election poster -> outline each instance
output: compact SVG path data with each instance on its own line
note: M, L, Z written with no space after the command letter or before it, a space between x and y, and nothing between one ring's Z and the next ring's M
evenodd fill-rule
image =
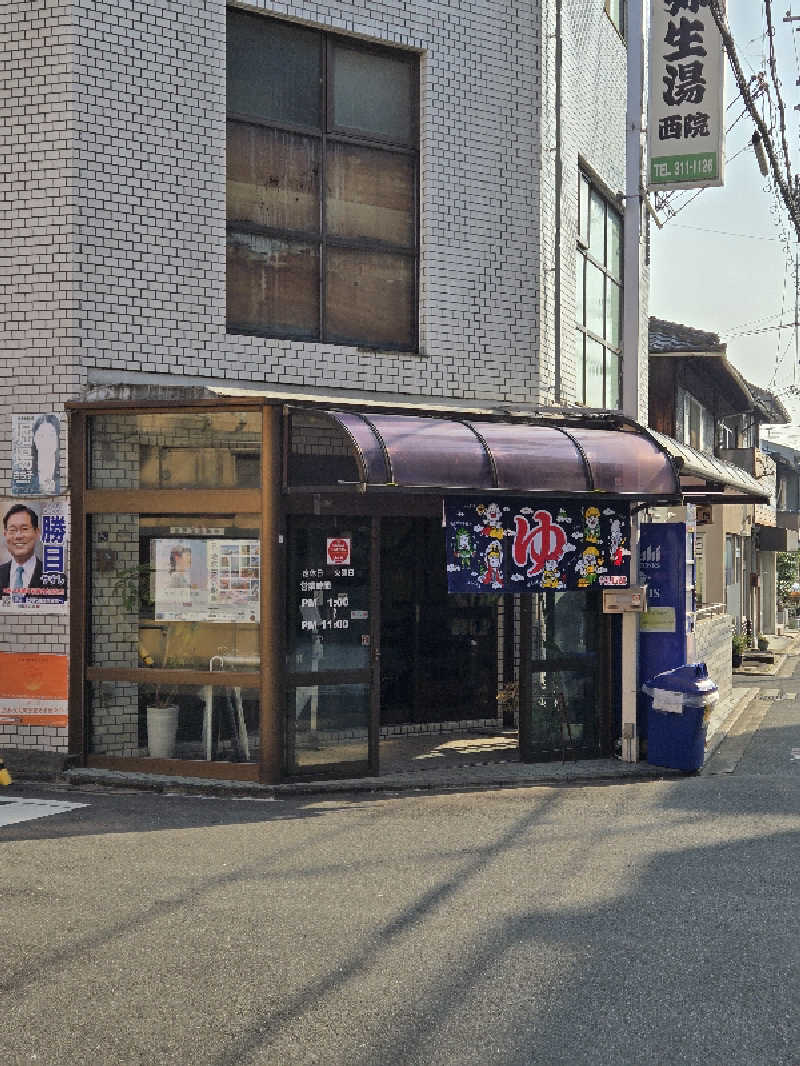
M54 413L12 414L12 459L11 492L13 496L58 495L60 491L60 465L63 423L62 417Z
M36 611L44 613L68 613L68 554L69 532L67 505L64 500L53 500L0 498L0 512L2 516L2 537L0 541L0 613L26 613Z

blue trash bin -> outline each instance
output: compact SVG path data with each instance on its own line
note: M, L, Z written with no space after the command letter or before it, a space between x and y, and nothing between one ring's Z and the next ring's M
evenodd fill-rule
M650 698L648 710L647 761L654 765L687 771L696 771L703 766L707 719L719 698L718 687L708 676L706 664L700 661L660 673L643 685L643 690Z

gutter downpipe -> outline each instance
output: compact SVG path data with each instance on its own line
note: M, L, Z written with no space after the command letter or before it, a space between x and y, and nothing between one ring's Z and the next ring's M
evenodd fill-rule
M623 411L630 418L638 421L640 402L639 350L640 346L640 248L641 228L643 68L644 36L643 0L629 0L627 7L626 44L627 60L626 147L623 265L623 380L622 385ZM622 617L621 712L622 723L621 756L625 762L637 762L639 758L639 735L637 726L639 615L631 612L623 612ZM631 516L631 568L634 575L639 573L639 515Z

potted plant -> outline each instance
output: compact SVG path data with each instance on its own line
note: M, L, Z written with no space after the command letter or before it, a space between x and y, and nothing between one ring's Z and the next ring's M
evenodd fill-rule
M735 632L732 636L732 667L741 667L742 663L743 654L747 646L747 640L744 634Z
M519 684L516 680L505 684L501 687L496 697L502 716L503 728L510 729L517 728L519 723Z
M759 652L764 652L768 651L769 647L769 643L767 637L763 635L759 635L757 644Z
M175 744L179 714L176 685L155 683L146 708L147 736L148 753L151 758L174 758ZM138 614L142 604L152 604L150 584L153 568L147 564L122 569L117 573L114 587L121 600L126 611ZM170 657L181 661L183 652L190 646L193 631L197 626L193 623L183 632L176 648L172 640L173 628L168 624L161 626L160 651L155 655L140 642L138 651L140 663L145 666L160 669L168 669Z

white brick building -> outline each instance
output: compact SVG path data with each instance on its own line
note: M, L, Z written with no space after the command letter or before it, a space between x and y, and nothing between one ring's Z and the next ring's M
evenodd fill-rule
M616 260L625 166L626 45L600 0L547 0L517 3L470 0L433 4L403 0L236 4L271 27L276 20L306 27L341 66L352 52L354 79L372 54L391 64L392 48L411 71L414 115L403 156L415 170L407 236L394 259L329 242L321 301L343 283L331 264L359 257L365 284L381 284L389 262L405 264L414 319L409 344L295 339L265 322L259 334L226 328L226 8L224 0L53 0L6 3L0 36L6 60L0 86L5 187L0 209L4 238L2 304L4 358L0 375L0 485L10 486L11 414L63 410L66 402L112 397L136 403L157 387L239 386L395 402L491 409L565 405L620 407L616 361L622 335L609 336L606 356L592 333L591 309L576 308L576 251L589 216L579 221L579 173L600 212L608 249L586 301L605 297L612 318L620 306L621 259ZM68 653L70 641L65 618L36 614L0 614L0 651ZM67 747L67 731L1 724L3 746ZM646 330L641 331L641 352L624 353L621 373L639 375L646 408ZM575 320L601 369L585 380L575 354ZM322 335L350 309L325 305ZM294 214L282 247L302 244ZM62 483L75 481L63 452ZM271 231L258 246L274 248L280 239ZM253 284L257 296L269 286L264 273ZM317 254L306 240L302 268ZM390 319L394 296L382 295Z

